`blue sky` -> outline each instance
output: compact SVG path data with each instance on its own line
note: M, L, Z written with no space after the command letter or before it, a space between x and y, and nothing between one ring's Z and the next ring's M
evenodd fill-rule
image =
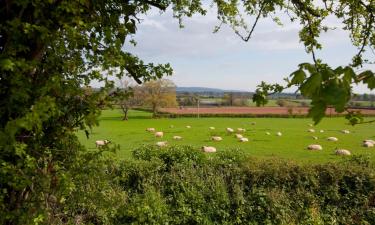
M178 21L172 17L171 10L161 14L157 11L153 11L141 17L142 21L138 28L137 34L133 38L138 44L134 47L126 43L125 49L137 55L146 62L163 63L170 63L174 70L173 76L169 78L179 86L193 86L254 91L257 85L262 81L283 83L283 78L295 70L298 64L304 62L312 62L311 56L306 53L303 45L299 41L298 32L300 28L299 22L291 24L287 18L282 15L280 17L284 25L280 27L269 19L262 19L258 24L252 38L247 42L242 41L230 28L224 25L218 33L213 33L214 27L219 24L214 9L210 9L206 16L196 16L184 19L184 29L179 28ZM338 28L322 35L321 40L324 47L322 51L318 52L318 57L333 66L348 65L352 57L356 52L356 48L351 45L348 33ZM335 18L329 18L326 23L331 26L341 27ZM363 86L353 88L358 93L373 93ZM366 68L375 70L375 66L368 66ZM369 53L373 60L375 56ZM249 18L250 22L255 18Z

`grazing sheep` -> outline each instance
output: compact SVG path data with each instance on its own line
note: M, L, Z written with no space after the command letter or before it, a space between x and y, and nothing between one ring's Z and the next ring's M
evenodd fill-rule
M238 140L241 142L248 142L249 141L248 138L245 138L243 137Z
M147 128L146 131L151 132L155 132L155 128Z
M312 144L308 146L307 149L310 150L322 150L323 149L321 145L316 144Z
M281 132L277 132L276 135L278 136L282 136L282 133Z
M235 131L231 128L226 128L226 131L230 133L233 133Z
M173 139L176 140L182 140L182 137L180 136L173 136Z
M165 141L161 141L159 142L158 142L155 144L159 147L166 147L167 146L167 142Z
M190 129L192 127L189 125L187 125L186 128Z
M235 134L235 137L239 139L243 138L243 135L239 134Z
M247 131L243 128L237 128L237 131L240 132L244 132Z
M97 148L102 147L110 143L110 141L106 140L97 140L96 142L95 140L96 146Z
M319 139L317 138L319 137L313 136L311 137L315 140Z
M267 135L271 135L270 132L266 132L265 134Z
M308 132L313 133L316 131L313 129L308 129Z
M351 155L351 152L349 150L343 149L339 149L335 151L335 154L338 155Z
M374 147L374 143L370 142L365 142L364 141L363 146L368 148L373 147Z
M203 151L207 153L212 153L216 152L216 148L211 146L204 146L202 147L202 151Z
M342 130L341 132L345 134L349 134L351 132L348 130Z
M161 137L159 138L163 137L164 133L160 131L159 132L155 132L155 137L159 137L157 138Z
M324 130L320 130L320 133L324 133Z
M211 140L212 139L214 141L222 141L222 137L216 136L212 136Z
M309 123L311 124L307 124L311 127L313 127L313 124Z
M327 140L329 141L333 141L334 142L338 141L338 138L334 137L328 137Z
M210 130L215 130L215 127L209 127Z
M366 140L364 140L363 143L368 142L369 142L375 145L375 141L370 139Z

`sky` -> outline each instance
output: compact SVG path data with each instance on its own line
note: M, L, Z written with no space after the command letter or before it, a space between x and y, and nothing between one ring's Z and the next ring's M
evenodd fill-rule
M155 10L140 17L142 21L133 39L138 43L135 47L127 43L123 49L138 56L146 62L161 63L170 63L174 71L173 76L169 77L177 86L192 87L203 87L218 88L230 90L254 91L261 81L283 84L283 79L298 68L298 64L305 62L312 62L312 56L306 53L303 44L299 42L298 34L300 26L297 22L292 24L284 15L279 15L284 26L278 26L270 18L264 18L260 20L249 42L244 42L227 26L223 25L219 32L213 33L214 28L219 24L214 9L209 9L207 15L203 16L196 15L191 18L185 18L183 22L185 28L180 28L177 19L173 18L171 10L161 13ZM334 67L341 65L347 65L351 62L351 58L356 54L357 50L350 42L348 33L339 28L340 24L333 18L328 18L327 24L338 28L322 35L320 39L324 49L317 52L317 57ZM374 91L370 92L365 86L358 86L353 88L356 93L375 93ZM375 70L375 66L368 66L364 68ZM249 20L250 24L255 18L250 16Z

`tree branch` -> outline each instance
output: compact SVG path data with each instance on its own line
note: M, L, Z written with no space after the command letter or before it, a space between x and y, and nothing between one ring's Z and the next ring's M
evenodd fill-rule
M258 20L259 20L263 10L266 4L266 0L265 2L264 0L259 10L258 14L254 23L251 30L248 35L247 37L242 36L238 31L235 31L235 32L243 41L248 42L251 37L252 34L257 24Z

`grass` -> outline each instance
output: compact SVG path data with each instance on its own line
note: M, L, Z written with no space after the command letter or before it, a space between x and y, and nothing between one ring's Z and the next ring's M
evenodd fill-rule
M333 154L335 148L344 148L350 150L353 155L366 155L370 157L371 161L375 161L375 149L361 147L362 140L367 139L375 139L375 124L368 124L358 125L354 127L347 125L345 118L326 118L314 128L317 131L324 129L325 133L308 133L307 130L311 128L308 124L312 123L311 119L267 118L204 118L152 119L150 113L138 111L131 111L129 117L129 121L121 121L122 115L120 110L104 110L100 119L100 126L93 129L90 139L86 138L83 132L78 133L81 142L91 149L95 148L95 140L102 139L110 139L112 143L119 144L121 148L117 156L121 158L126 158L130 156L132 150L142 145L149 144L154 144L158 141L168 141L169 145L190 145L199 148L205 145L214 146L219 150L239 148L252 156L261 158L278 157L304 163L321 163L338 160L342 160L342 158ZM241 127L246 129L244 136L249 138L249 142L245 143L241 143L236 140L233 135L228 135L225 130L226 127L236 128ZM153 134L144 130L149 127L154 127L158 131L164 131L164 137L160 139L154 137ZM319 144L323 146L323 151L309 151L305 148L310 144ZM223 141L219 142L214 142L209 139L213 135L218 135L223 137ZM325 139L330 136L334 136L338 138L338 142L329 142ZM174 135L182 136L184 140L178 141L172 140ZM339 131L346 129L351 130L351 134L344 134ZM279 130L284 134L280 138L274 134ZM208 130L211 125L217 128L213 131ZM318 137L318 140L312 140L313 135ZM266 135L265 132L270 132L272 135ZM186 125L191 125L190 129L186 128ZM251 125L251 122L256 122L256 125Z

